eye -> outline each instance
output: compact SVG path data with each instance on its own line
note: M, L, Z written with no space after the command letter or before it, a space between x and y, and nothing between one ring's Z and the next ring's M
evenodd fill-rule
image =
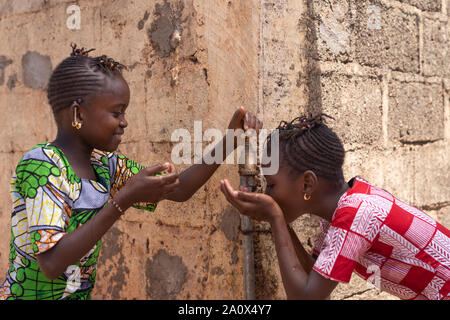
M266 188L268 189L272 189L275 185L276 184L267 184Z
M113 116L116 118L118 118L123 115L124 116L125 116L125 112L113 112Z

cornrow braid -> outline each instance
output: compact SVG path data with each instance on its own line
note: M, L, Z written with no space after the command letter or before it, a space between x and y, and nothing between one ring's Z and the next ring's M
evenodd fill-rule
M302 173L308 170L312 170L317 176L322 177L331 181L339 182L344 179L342 170L345 154L343 146L338 136L325 124L326 118L334 119L326 114L319 114L315 116L304 116L298 117L289 122L285 121L281 121L277 129L279 134L280 152L284 161L293 169L298 173ZM268 142L271 142L272 134L268 136Z
M123 68L127 68L122 64L120 63L115 61L111 58L107 57L106 55L102 55L101 57L94 58L95 62L96 62L96 66L104 70L105 71L111 71L120 70Z
M111 77L119 75L125 66L104 55L97 57L89 57L89 53L95 49L86 50L84 47L78 49L76 44L71 44L72 52L69 57L63 60L54 70L50 78L47 93L48 99L54 114L76 102L80 104L85 101L87 96L101 89L104 83L105 77Z

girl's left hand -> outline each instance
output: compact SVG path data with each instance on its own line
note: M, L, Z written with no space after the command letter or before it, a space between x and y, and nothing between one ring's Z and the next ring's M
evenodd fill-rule
M248 193L245 187L241 187L241 191L235 191L227 179L220 181L220 189L230 203L243 214L248 216L258 221L266 221L270 222L282 215L281 209L273 198L268 195L260 193Z
M242 129L245 131L249 129L254 129L259 134L259 130L263 127L263 123L253 114L246 111L245 107L240 107L233 115L228 127L228 129L236 130L238 129Z

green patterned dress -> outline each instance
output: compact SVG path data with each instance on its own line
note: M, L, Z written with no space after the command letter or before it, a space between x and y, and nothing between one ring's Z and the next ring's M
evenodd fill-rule
M51 280L42 273L36 259L36 255L51 249L65 234L73 231L97 214L126 182L133 175L139 172L143 167L121 155L94 150L91 156L91 164L97 176L97 181L78 178L61 150L47 143L43 143L36 146L23 156L17 167L11 182L11 190L13 206L11 218L11 235L9 263L5 282L0 286L0 299L47 299L51 300L64 299L89 299L95 282L97 263L101 244L100 240L77 264L68 267L64 273L55 280ZM156 203L136 203L135 207L151 211L155 211Z

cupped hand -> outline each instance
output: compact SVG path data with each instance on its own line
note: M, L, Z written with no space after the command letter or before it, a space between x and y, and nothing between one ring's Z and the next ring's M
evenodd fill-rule
M167 163L165 164L160 164L142 169L139 173L130 178L120 192L120 198L122 202L125 202L124 206L129 206L139 202L148 202L155 203L167 198L168 196L178 188L180 183L178 177L179 176L173 164Z
M244 215L248 216L258 221L266 221L270 222L282 215L282 211L274 199L268 195L260 193L249 193L247 189L243 187L240 188L240 191L234 190L229 181L225 179L220 181L220 189L225 196L228 202Z

